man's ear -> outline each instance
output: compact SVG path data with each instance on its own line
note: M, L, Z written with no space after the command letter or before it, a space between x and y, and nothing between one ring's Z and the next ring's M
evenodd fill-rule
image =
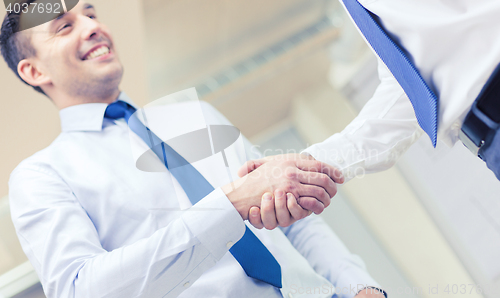
M17 70L19 75L24 81L33 86L39 87L46 84L50 83L51 79L46 75L38 69L31 59L22 59L18 64Z

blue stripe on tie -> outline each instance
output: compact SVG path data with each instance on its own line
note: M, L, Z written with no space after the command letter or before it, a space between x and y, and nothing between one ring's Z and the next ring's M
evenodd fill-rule
M279 288L282 288L281 269L280 265L266 247L263 245L257 246L253 244L257 242L261 243L260 241L250 229L246 227L244 236L235 244L231 247L230 251L234 257L240 264L248 276L259 276L258 279Z
M135 115L135 108L122 101L118 101L109 105L105 112L105 117L113 119L125 118L131 130L139 136L152 150L165 165L180 184L193 205L209 194L214 190L213 186L188 162L183 157L146 127ZM282 287L281 267L272 254L246 225L246 229L242 238L229 250L233 256L240 264L245 272L249 276L267 283L279 288ZM169 164L174 168L169 169Z
M371 13L367 10L356 0L343 0L344 3L351 16L358 27L377 54L387 66L403 89L412 103L418 123L430 138L435 148L437 141L438 113L438 98L425 82L416 68L404 52L389 36L377 21L373 17Z

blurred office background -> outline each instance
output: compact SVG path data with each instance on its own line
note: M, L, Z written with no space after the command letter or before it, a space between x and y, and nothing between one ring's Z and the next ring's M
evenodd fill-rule
M125 71L122 87L138 104L142 105L176 91L195 86L200 97L217 108L255 144L269 155L293 150L297 152L338 132L357 114L377 86L377 61L336 0L120 0L94 0L99 18L111 28ZM395 297L456 297L466 284L468 297L498 297L500 273L500 204L494 200L500 186L491 173L459 143L452 149L440 144L435 151L423 136L393 169L381 173L359 177L341 187L331 206L322 215L351 251L361 256L375 279ZM58 113L50 101L20 83L2 60L0 68L0 80L3 115L1 122L0 218L0 297L44 297L36 275L20 248L9 215L7 182L10 172L23 159L48 145L59 133ZM476 189L488 189L478 195ZM484 287L490 294L482 293Z

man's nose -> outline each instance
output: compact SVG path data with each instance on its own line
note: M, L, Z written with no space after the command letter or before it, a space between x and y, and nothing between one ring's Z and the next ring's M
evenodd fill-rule
M101 36L102 32L101 24L95 20L87 17L85 16L81 16L79 21L80 21L83 26L82 35L82 39L86 40L98 38Z

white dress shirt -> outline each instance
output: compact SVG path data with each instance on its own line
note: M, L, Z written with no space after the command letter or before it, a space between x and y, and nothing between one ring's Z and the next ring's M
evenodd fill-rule
M103 117L107 104L91 103L69 107L60 111L62 132L50 146L25 160L13 171L9 184L12 218L22 246L38 274L47 297L121 297L201 297L205 298L240 297L331 297L335 290L344 292L338 297L353 297L358 284L378 286L365 271L363 262L356 256L349 253L345 246L319 217L311 216L287 228L270 231L250 228L272 253L281 265L283 285L281 290L247 276L239 264L227 250L243 236L246 224L219 187L230 181L220 153L193 164L216 189L191 208L184 209L188 197L169 171L145 172L137 169L136 161L129 137L129 129L123 119L113 121ZM247 140L241 137L225 151L233 173L248 158L240 152L253 152ZM204 102L201 106L207 124L230 124L223 116ZM123 92L118 99L132 103ZM183 105L178 104L164 107L168 109Z
M438 129L438 139L451 146L457 141L461 125L472 104L494 69L500 61L500 2L495 0L358 0L364 7L379 17L384 27L407 51L426 82L435 92L439 98ZM379 75L381 82L373 96L359 114L343 131L332 136L323 142L310 147L304 151L317 159L342 168L348 179L357 174L375 172L389 168L421 135L428 138L418 125L410 102L403 90L384 64L379 58Z

